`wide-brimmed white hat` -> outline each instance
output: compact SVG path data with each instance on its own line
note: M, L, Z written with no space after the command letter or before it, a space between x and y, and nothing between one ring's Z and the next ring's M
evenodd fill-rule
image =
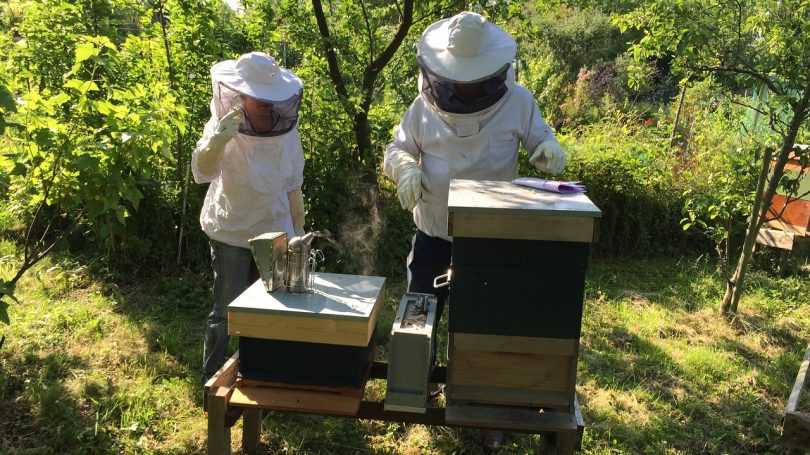
M237 92L260 100L273 101L283 101L291 98L303 89L303 83L294 73L278 65L274 58L263 52L250 52L241 56L236 60L225 60L214 65L211 69L211 76L214 84L220 83Z
M516 54L516 44L513 38L504 30L488 21L481 15L471 12L463 12L455 16L436 22L427 28L421 37L418 46L417 55L432 72L451 81L464 82L472 82L484 79L492 75L512 61Z

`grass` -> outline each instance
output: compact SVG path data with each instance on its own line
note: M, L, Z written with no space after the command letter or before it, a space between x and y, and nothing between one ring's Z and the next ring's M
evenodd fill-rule
M586 424L583 446L584 454L780 453L781 416L810 334L810 283L807 272L783 280L760 271L751 272L750 288L740 304L741 313L730 323L717 315L722 288L712 262L693 258L655 258L647 260L592 262L588 275L577 388ZM207 278L190 275L150 278L137 284L118 284L95 279L86 268L66 258L54 258L30 272L16 288L20 303L10 306L11 326L0 326L7 338L0 355L0 454L98 453L205 453L206 423L198 381L204 321L209 305ZM384 453L415 454L480 453L477 431L275 412L265 417L261 439L265 453ZM377 331L380 358L385 358L387 335L403 285L392 280ZM508 434L503 454L533 453L539 447L540 436ZM13 245L0 242L0 277L13 271ZM376 380L366 388L369 396L383 396L385 383ZM233 432L233 442L240 441L240 423Z

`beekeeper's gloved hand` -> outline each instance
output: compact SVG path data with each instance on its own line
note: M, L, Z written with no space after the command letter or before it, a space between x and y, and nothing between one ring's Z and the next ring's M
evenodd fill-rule
M297 236L301 236L305 234L304 224L305 222L304 205L302 189L298 188L287 193L290 206L290 210L295 234Z
M564 169L567 162L567 155L556 140L552 139L543 142L536 147L529 160L531 164L535 166L539 170L553 174L558 174Z
M403 153L391 158L392 177L397 183L397 192L401 207L407 210L413 210L421 196L422 189L421 185L422 173L415 159L412 155Z
M222 153L226 145L238 132L239 127L243 119L243 114L241 108L235 108L220 119L216 123L213 134L208 138L208 142L199 147L197 154L197 168L204 174L209 175L215 172L218 168Z

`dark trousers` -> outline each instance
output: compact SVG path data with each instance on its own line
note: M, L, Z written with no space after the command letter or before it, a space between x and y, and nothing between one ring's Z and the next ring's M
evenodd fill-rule
M213 275L213 307L208 316L204 340L203 365L203 382L207 381L224 363L226 359L226 351L229 338L227 330L227 305L230 303L259 278L258 271L249 249L234 246L210 240Z
M450 268L452 243L439 237L432 237L417 229L413 242L412 249L408 258L408 292L414 292L432 294L437 297L436 317L434 331L438 328L445 304L449 294L449 287L434 288L434 279L438 276L446 274ZM434 342L433 358L435 363L437 347L438 343Z

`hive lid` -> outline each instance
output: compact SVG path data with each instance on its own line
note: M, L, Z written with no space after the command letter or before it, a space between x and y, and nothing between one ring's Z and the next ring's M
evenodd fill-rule
M266 292L260 280L251 286L228 306L228 311L232 313L254 313L264 315L276 315L280 317L307 317L330 320L369 320L385 282L385 277L324 273L314 273L314 293L289 293L282 290L271 293Z
M509 182L497 181L453 179L450 183L448 209L450 213L473 213L482 214L497 213L501 214L591 217L596 218L601 217L602 212L584 193L572 194L559 194L516 185Z

